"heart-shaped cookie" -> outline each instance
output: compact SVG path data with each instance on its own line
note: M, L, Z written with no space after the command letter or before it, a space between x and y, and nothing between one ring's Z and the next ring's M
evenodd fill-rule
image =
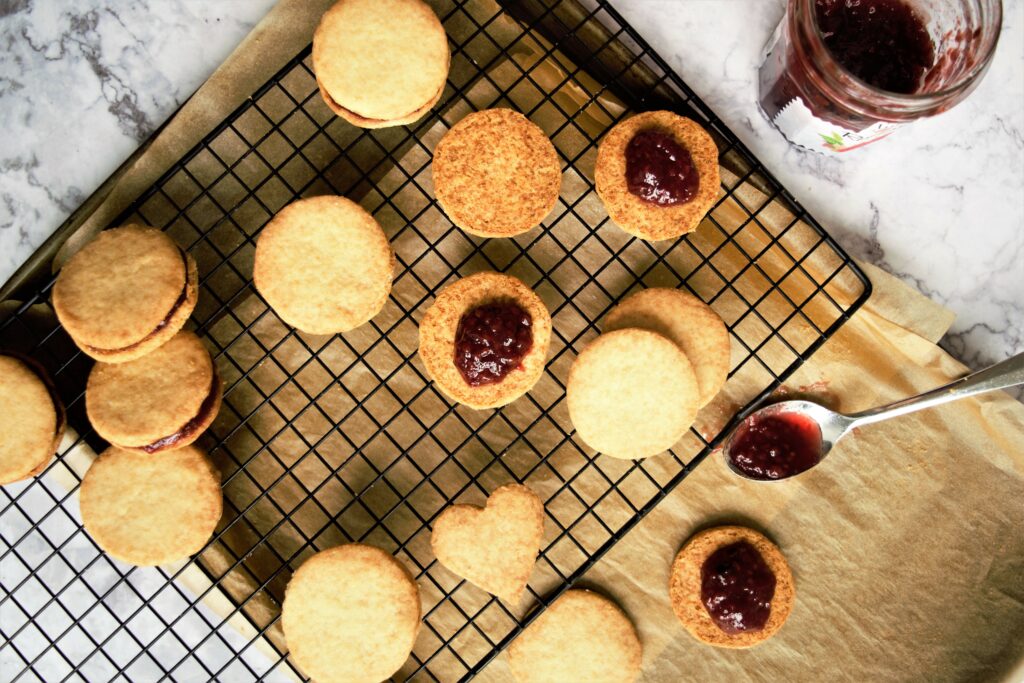
M454 573L486 591L511 604L516 604L522 596L536 560L543 534L544 507L538 496L528 487L518 484L501 486L490 495L484 508L465 504L452 505L437 518L432 530L431 543L434 553L441 564Z

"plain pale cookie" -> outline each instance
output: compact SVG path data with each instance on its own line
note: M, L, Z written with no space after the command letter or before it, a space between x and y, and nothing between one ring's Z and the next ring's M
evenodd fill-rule
M540 224L557 202L561 181L561 166L555 148L541 129L522 115L509 109L490 109L468 115L446 133L435 149L432 166L433 178L437 200L453 223L471 234L483 237L509 237L523 233Z
M290 654L305 674L318 683L377 683L387 679L402 667L411 652L420 624L420 598L417 584L399 561L380 548L354 543L331 548L308 558L293 575L287 587L281 613L283 628Z
M604 320L604 331L632 328L646 329L660 334L676 344L684 353L693 366L700 390L700 406L705 405L715 397L726 381L730 362L730 337L724 322L709 306L683 290L663 288L651 288L634 293L616 305Z
M280 211L260 233L255 251L254 280L256 288L279 317L290 326L311 334L331 334L348 331L368 321L382 309L390 294L395 261L388 239L375 219L357 204L343 197L320 196L296 201Z
M222 387L209 352L196 335L187 331L181 331L160 348L141 358L118 364L97 363L90 373L85 394L87 414L93 427L101 437L120 448L150 453L184 447L194 442L212 423L219 411L222 397Z
M674 343L657 333L638 329L625 329L602 334L582 351L571 367L567 385L567 402L571 420L581 439L597 452L623 459L641 459L661 453L674 445L692 425L699 407L700 395L696 377L690 362Z
M633 624L617 605L604 597L590 591L577 589L567 591L521 633L509 647L507 660L518 683L630 683L639 677L642 659L642 647Z
M431 536L431 546L439 562L455 574L509 603L517 604L521 598L533 569L543 536L544 507L537 495L528 486L511 484L498 488L488 497L485 508L469 505L453 505L444 510L434 523Z
M44 469L56 452L65 429L65 411L52 383L41 366L31 361L0 353L0 484L7 484L34 476Z
M515 277L493 272L482 272L458 280L440 292L432 305L426 312L419 326L419 354L429 375L448 396L458 402L477 409L494 408L507 404L529 391L540 378L544 371L552 328L550 314L541 299L526 285ZM459 322L464 314L480 305L511 300L532 317L533 346L522 360L521 367L512 371L497 383L472 387L465 381L455 363L455 340Z
M101 548L113 557L137 566L154 566L185 559L201 550L213 534L222 512L222 496L219 473L207 457L195 447L188 447L151 455L110 447L93 462L82 481L80 489L80 508L85 529Z
M708 133L696 122L668 111L654 111L639 114L619 123L606 133L599 145L595 171L596 189L611 219L628 233L646 240L661 240L675 238L696 229L703 218L716 201L721 190L717 147ZM652 129L668 133L689 152L699 176L699 189L691 201L670 206L661 206L647 202L629 192L626 177L626 149L629 143L639 132Z
M124 362L147 354L173 337L183 327L198 301L198 274L195 261L161 230L140 226L127 226L104 231L74 255L62 268L53 289L53 307L62 325L80 349L95 359L111 363Z
M680 551L673 562L669 584L669 595L675 614L691 634L702 642L721 647L742 648L753 646L769 638L781 628L791 612L795 598L795 585L787 562L778 547L763 535L749 528L737 526L723 526L705 530L691 537ZM755 547L775 576L776 585L768 621L762 630L730 634L720 629L707 611L701 600L701 569L706 559L720 548L739 541L746 541Z
M450 55L445 29L431 8L419 0L340 0L324 14L314 34L312 55L313 67L321 94L331 110L355 125L367 128L377 128L411 123L423 116L441 97L449 71Z

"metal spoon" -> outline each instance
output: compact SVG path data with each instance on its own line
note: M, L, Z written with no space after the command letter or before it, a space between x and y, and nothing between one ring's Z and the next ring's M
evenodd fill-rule
M733 430L724 442L723 454L729 467L736 473L746 478L762 481L772 481L796 475L820 463L829 453L837 441L856 427L874 423L982 393L1024 384L1024 352L988 368L979 371L922 394L879 407L848 415L839 413L811 401L803 400L792 400L775 403L751 412ZM794 416L808 418L820 429L820 453L818 459L808 467L777 477L758 477L742 470L734 462L731 451L738 434L766 417L779 416Z

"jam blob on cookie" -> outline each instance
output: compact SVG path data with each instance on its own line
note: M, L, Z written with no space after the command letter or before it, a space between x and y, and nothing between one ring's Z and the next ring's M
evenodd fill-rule
M767 623L771 610L771 600L774 595L776 582L775 576L758 551L751 543L742 540L718 549L705 560L701 569L701 601L719 628L728 633L762 630Z
M460 318L455 340L455 363L466 383L473 387L500 382L511 371L522 367L522 361L533 346L532 321L530 314L513 302L497 302L479 306L469 311Z
M698 191L700 178L689 152L669 134L656 130L643 130L631 139L626 148L626 181L629 192L647 202L661 206L670 206L691 201Z

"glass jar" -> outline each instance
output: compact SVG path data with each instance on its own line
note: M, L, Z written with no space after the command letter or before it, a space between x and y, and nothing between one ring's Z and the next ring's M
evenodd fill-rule
M818 10L826 3L845 3L847 7L867 6L880 0L788 0L788 10L766 47L766 56L759 72L760 105L767 118L794 144L826 154L847 152L883 138L904 124L943 112L964 99L977 86L992 60L1001 27L1002 9L1001 0L905 0L926 28L934 48L934 61L912 93L904 94L880 89L865 82L844 67L826 45L818 23Z

